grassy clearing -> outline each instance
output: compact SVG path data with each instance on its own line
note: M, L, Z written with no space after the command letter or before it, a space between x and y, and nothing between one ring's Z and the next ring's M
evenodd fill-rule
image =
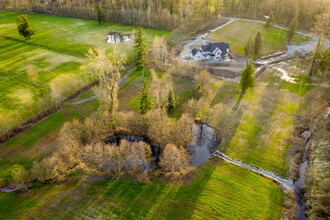
M151 183L141 183L126 179L113 179L107 180L96 178L91 178L62 185L46 186L32 190L27 193L16 193L0 194L0 216L7 219L28 218L69 219L73 218L132 219L250 219L280 219L283 202L283 197L280 187L269 180L235 166L218 161L213 161L200 167L193 171L191 179L175 184L157 180Z
M0 82L0 135L5 132L18 125L29 118L54 104L51 98L51 86L55 87L62 96L66 97L79 89L91 81L91 79L86 78L80 68L85 59L85 54L90 47L103 47L110 51L116 49L128 57L128 62L131 62L133 57L133 42L126 43L115 45L106 43L107 35L111 31L125 33L134 31L135 27L122 25L111 23L104 23L100 25L95 21L89 20L32 14L29 14L29 20L31 25L36 31L36 35L29 40L24 39L18 35L16 25L16 18L21 13L4 11L0 11ZM155 35L168 36L170 32L159 30L149 29L145 29L147 39L150 43ZM28 75L28 69L33 68L37 73L36 80L32 81Z
M47 118L33 127L23 134L0 146L0 177L7 168L16 165L21 165L27 168L30 167L32 162L37 158L41 158L55 149L57 135L62 125L67 121L77 118L83 119L96 111L99 105L98 100L93 100L93 101L79 105L69 104L63 109ZM93 93L87 93L83 95L91 96Z
M223 82L220 86L219 90L213 100L213 105L221 103L229 112L236 121L229 125L230 129L230 139L228 143L224 143L220 148L224 151L231 157L276 173L284 177L288 177L289 161L289 153L290 147L288 140L292 135L294 127L294 121L304 97L313 87L306 84L307 79L303 74L299 75L300 69L291 74L292 66L296 66L294 60L286 66L280 66L288 71L292 77L294 76L300 79L300 83L296 84L291 83L281 80L276 71L267 72L262 76L253 92L247 93L244 97L240 97L240 94L238 85L230 82ZM218 127L220 131L224 128Z
M29 14L29 21L36 33L28 42L18 35L16 25L16 17L22 13L0 11L0 27L1 31L0 34L16 39L21 40L26 43L33 44L44 47L50 50L57 50L64 53L83 55L87 52L88 48L95 47L104 47L110 50L115 48L131 57L132 53L132 49L133 41L130 42L116 45L106 43L107 36L110 32L129 33L133 32L136 27L106 22L99 25L97 21L91 20L42 15L34 14ZM162 36L169 36L170 32L161 30L149 29L145 29L147 39L150 43L155 35Z
M255 22L245 21L236 21L223 28L208 35L208 39L212 41L225 42L229 43L231 49L235 51L241 55L244 55L244 48L249 37L252 36L253 40L259 30L262 36L262 49L260 55L264 55L269 54L275 51L282 50L286 50L287 39L286 37L287 31L273 26L268 29L264 28L264 24ZM298 44L309 40L311 38L297 34L293 37L292 44Z

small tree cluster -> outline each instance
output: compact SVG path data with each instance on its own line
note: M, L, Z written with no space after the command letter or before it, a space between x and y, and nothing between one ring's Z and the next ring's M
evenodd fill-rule
M100 171L108 173L111 172L120 172L124 170L130 170L147 169L151 161L151 156L152 154L150 145L144 142L130 142L126 140L122 140L118 146L114 145L110 145L99 143L95 145L89 145L85 146L82 155L83 160L89 164L90 164Z
M212 79L209 72L207 70L203 70L194 76L194 79L196 83L195 91L197 92L197 98L201 97L202 96L208 96L210 91L210 87L212 86Z
M116 50L111 53L107 53L104 48L98 48L96 49L89 49L87 55L89 62L84 68L87 73L99 81L99 85L94 89L98 95L103 105L110 113L112 115L117 111L118 107L118 99L117 95L118 91L118 83L120 79L120 72L124 69L125 57L121 56Z
M252 89L255 85L255 77L254 72L255 74L255 68L253 65L252 59L251 58L247 64L246 68L243 70L241 74L240 85L242 95L243 95L247 92L245 91Z
M27 39L30 39L31 37L35 32L30 26L29 24L27 15L21 15L19 16L18 16L16 21L17 25L17 28L20 35Z
M266 23L265 27L268 28L269 28L273 25L274 21L274 14L272 11L269 16L266 16Z
M260 53L262 49L262 37L260 31L259 31L256 36L255 38L254 47L254 52L256 55L260 54Z
M99 24L101 24L104 20L105 22L105 16L104 11L100 2L97 6L97 10L95 11L97 11L97 15L96 16Z
M167 42L164 37L161 37L155 36L153 40L153 42L148 51L148 64L153 68L160 71L165 71L168 66L169 62L169 51L168 47Z
M167 144L164 149L162 156L161 156L159 165L161 166L164 171L169 172L181 172L189 168L189 157L186 149L182 147L179 147L173 144Z
M145 65L145 57L147 48L146 45L145 33L142 28L138 28L135 32L134 37L134 46L136 58L136 69L137 71L141 71L144 69Z
M253 42L252 37L251 35L248 39L244 48L244 55L249 58L253 51Z
M143 87L142 90L141 98L140 103L140 110L141 114L145 114L146 113L152 109L152 103L153 105L152 98L150 92L150 85L148 81L144 81Z

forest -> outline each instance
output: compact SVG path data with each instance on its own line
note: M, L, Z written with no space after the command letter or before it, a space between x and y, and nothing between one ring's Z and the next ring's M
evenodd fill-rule
M0 2L0 8L49 14L61 16L77 17L82 18L95 19L98 6L99 4L103 8L105 15L105 20L125 24L172 30L185 25L194 24L217 19L220 16L236 17L253 19L264 20L264 16L271 16L275 22L283 25L288 26L293 19L297 19L299 29L307 31L311 29L315 21L317 15L323 13L326 9L327 1L317 0L284 0L280 1L276 0L69 0L4 0Z

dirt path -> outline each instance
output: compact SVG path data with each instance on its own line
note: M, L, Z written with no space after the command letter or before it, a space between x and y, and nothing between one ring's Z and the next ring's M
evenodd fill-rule
M256 173L267 178L271 179L276 182L280 184L282 186L287 189L292 189L293 187L293 182L290 180L285 179L281 177L274 173L258 168L252 166L233 159L232 159L226 155L217 150L213 154L213 156L220 158L230 163L238 166Z
M78 105L86 103L98 98L99 96L100 95L95 95L89 98L83 99L75 102L72 104ZM127 79L129 75L133 72L134 68L130 70L120 79L118 84L120 85L121 84Z

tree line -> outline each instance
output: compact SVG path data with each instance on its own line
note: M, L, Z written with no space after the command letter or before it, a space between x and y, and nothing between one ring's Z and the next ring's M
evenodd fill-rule
M219 16L226 16L265 20L265 16L270 17L277 23L289 26L292 21L296 19L297 29L310 30L312 27L317 15L325 11L328 6L326 1L316 0L311 4L310 0L138 0L73 0L69 1L63 0L4 0L0 2L0 8L29 11L64 16L85 18L92 19L100 19L100 11L104 12L104 20L127 24L141 26L165 29L174 29L180 26L217 18Z

